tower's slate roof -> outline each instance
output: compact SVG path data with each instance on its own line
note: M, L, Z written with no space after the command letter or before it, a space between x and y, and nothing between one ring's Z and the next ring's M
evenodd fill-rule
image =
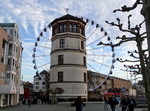
M52 26L55 22L62 20L70 19L71 20L76 20L81 22L85 24L87 24L80 18L76 17L69 14L67 14L59 18L57 18L53 21L51 23Z

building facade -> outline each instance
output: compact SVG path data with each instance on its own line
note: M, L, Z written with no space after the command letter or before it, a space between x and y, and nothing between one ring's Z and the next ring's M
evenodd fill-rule
M18 25L14 23L0 23L0 60L0 79L0 107L8 106L12 106L18 104L19 100L19 95L22 94L23 94L23 87L21 84L20 77L21 79L21 66L22 48L23 50L21 43L19 33Z
M52 30L52 37L51 42L52 40L51 57L50 76L50 89L54 89L57 87L64 89L64 93L60 94L57 94L57 98L63 98L67 99L71 98L75 98L80 95L83 99L87 99L87 93L88 95L87 86L87 76L86 57L86 52L85 41L86 41L84 32L86 23L81 19L68 14L62 17L58 18L51 22Z
M88 71L88 90L89 88L88 95L88 99L91 100L99 100L99 98L103 98L103 95L109 91L107 90L114 90L116 88L121 91L119 92L123 95L133 95L131 91L132 90L133 92L132 85L131 81L124 79L116 77L110 76L108 78L98 90L97 88L94 92L93 90L91 91L90 92L90 88L94 88L100 84L102 82L103 82L106 77L107 76L96 72L90 71Z
M33 92L41 92L46 93L48 89L49 86L47 86L49 83L49 78L48 77L49 73L46 71L44 70L40 73L41 77L40 79L38 75L35 75L34 78L33 82L34 80L33 85ZM44 81L46 82L43 82Z

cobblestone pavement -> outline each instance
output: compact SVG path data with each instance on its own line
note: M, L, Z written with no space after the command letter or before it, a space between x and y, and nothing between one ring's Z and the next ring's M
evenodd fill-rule
M30 107L27 105L22 105L14 107L9 107L0 109L0 111L75 111L75 107L71 107L71 105L69 104L56 104L54 105L31 105L31 107ZM88 103L83 109L83 111L111 111L109 107L108 110L104 110L103 103ZM135 111L143 111L142 109L138 108L136 108ZM146 111L145 109L144 111Z

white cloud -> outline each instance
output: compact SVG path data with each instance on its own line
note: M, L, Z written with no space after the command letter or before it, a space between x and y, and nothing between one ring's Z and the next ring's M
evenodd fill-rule
M1 19L0 17L0 22L14 22L18 23L21 28L23 28L21 34L24 49L23 54L23 63L22 72L24 74L29 72L25 71L27 72L24 71L27 70L31 73L31 72L34 73L33 69L32 58L34 43L39 34L46 25L47 25L56 18L57 18L66 14L66 12L63 8L69 8L69 13L73 15L77 15L90 18L91 19L101 24L106 30L109 34L113 42L116 42L115 37L119 35L123 35L124 34L117 29L117 28L109 26L104 22L107 20L111 22L117 21L116 20L116 18L120 18L122 23L126 25L123 27L127 27L127 16L131 13L133 15L131 19L132 21L132 27L141 22L143 19L142 15L140 15L140 6L135 10L130 12L130 13L123 13L119 12L114 14L112 10L120 8L125 4L129 6L135 2L135 0L126 1L120 0L100 0L102 1L96 0L62 0L64 1L58 0L23 0L24 1L16 0L2 0L0 6L1 10L0 13ZM134 49L135 44L131 43L126 43L128 44L123 45L119 48L116 49L116 55L121 56L125 58L129 58L128 53L127 55L127 50L134 50L135 48ZM98 34L100 33L95 33L92 38L91 40L97 37L98 36L102 36ZM116 63L117 65L123 67L117 63ZM143 30L145 30L144 27ZM104 60L107 61L107 59Z

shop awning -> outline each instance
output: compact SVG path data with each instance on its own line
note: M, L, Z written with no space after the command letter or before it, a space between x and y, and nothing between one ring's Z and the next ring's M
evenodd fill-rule
M24 94L24 89L22 85L18 85L17 88L17 94Z
M104 95L122 95L119 93L107 92L108 93L104 93Z
M16 94L16 86L13 84L9 85L1 85L0 88L0 94Z

